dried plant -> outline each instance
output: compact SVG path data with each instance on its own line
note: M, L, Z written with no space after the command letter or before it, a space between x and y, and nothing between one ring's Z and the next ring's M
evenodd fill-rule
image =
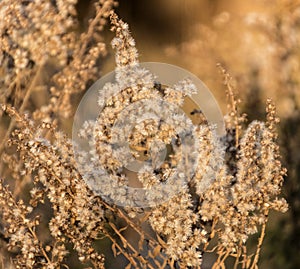
M239 85L239 96L248 101L239 106L247 113L249 120L264 118L264 100L270 97L276 102L277 110L282 122L279 126L279 143L282 149L283 163L288 170L284 191L291 209L285 217L278 215L273 215L273 219L280 220L269 230L263 259L265 267L280 268L299 268L300 260L297 256L298 251L299 223L299 185L300 155L298 149L300 144L299 133L300 112L299 107L299 79L300 75L299 60L299 33L300 5L299 1L283 0L285 1L274 1L271 6L269 1L259 1L256 6L252 1L244 1L241 10L231 12L230 7L227 6L208 23L198 23L192 31L191 37L177 47L170 47L166 50L169 57L184 54L182 65L191 70L205 81L218 95L222 95L223 91L215 77L215 63L219 62L234 74L232 85ZM196 54L202 61L194 61Z
M273 103L267 100L265 122L255 121L245 128L245 115L240 113L239 103L232 80L224 68L220 66L227 92L229 112L226 118L226 135L220 139L211 125L205 121L191 128L191 121L172 111L174 106L178 107L195 91L194 86L188 79L175 85L158 85L152 73L140 67L134 41L126 24L113 13L114 1L101 1L96 3L95 16L91 19L87 32L80 35L75 31L76 15L73 1L16 1L13 5L4 0L0 4L0 13L9 21L1 24L1 68L4 75L1 79L2 126L6 126L6 131L2 133L0 197L1 219L1 262L6 269L13 265L17 268L76 268L71 259L77 258L83 268L106 268L110 262L105 259L102 242L110 242L113 256L123 256L125 268L197 268L208 266L215 268L257 268L270 210L287 211L287 202L279 196L286 171L281 164L276 131L278 120ZM155 197L145 197L155 203L150 207L138 208L134 205L124 207L113 204L99 195L103 193L113 201L132 198L130 193L116 193L118 187L129 184L130 178L124 171L118 158L129 161L122 147L116 153L111 145L123 139L125 124L110 130L120 113L128 106L137 103L145 108L157 110L160 103L154 103L157 98L167 103L170 116L167 121L145 118L137 124L128 140L133 153L138 158L142 152L151 152L153 137L159 138L164 144L170 144L173 138L179 148L183 143L176 134L192 130L198 142L197 147L191 147L189 156L182 156L175 148L163 164L162 169L144 168L136 177L147 195L152 190ZM99 104L102 109L97 120L85 123L80 133L81 137L88 139L94 148L91 161L81 168L77 157L86 158L85 152L74 152L73 142L61 131L65 119L73 115L71 97L86 90L99 72L98 59L107 52L100 38L102 29L109 15L115 36L111 44L116 52L116 84L107 83L104 87L105 93L114 93L117 86L122 90L111 98L105 98L100 94ZM200 160L187 184L178 184L186 175L179 173L191 164L180 166L179 159L189 160L195 156ZM45 90L49 101L46 105L37 106L32 95L41 88ZM84 177L87 172L91 177L96 166L102 167L110 173L107 177L92 177L92 184ZM173 196L162 200L160 186L169 182L174 188ZM249 236L259 234L255 250L250 250L247 244ZM135 111L128 110L123 117L130 118ZM213 261L209 266L210 252L215 254ZM4 259L6 250L12 259ZM28 187L30 196L23 190ZM152 108L147 108L151 99ZM174 173L179 177L168 176ZM11 119L8 123L7 114Z

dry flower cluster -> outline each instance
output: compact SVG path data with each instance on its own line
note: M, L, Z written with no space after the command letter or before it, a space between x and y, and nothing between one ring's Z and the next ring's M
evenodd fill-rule
M213 89L215 94L222 97L223 89L215 78L215 63L219 62L234 74L235 79L231 82L234 86L239 85L239 97L248 101L239 106L247 113L248 119L264 119L264 100L271 98L275 101L278 114L281 118L279 142L283 158L283 162L288 171L285 183L285 193L290 206L290 212L283 217L277 214L273 215L274 219L281 220L269 230L263 259L267 262L263 266L274 268L299 268L300 260L297 256L299 247L298 242L300 227L299 219L300 213L299 207L300 187L299 181L300 161L299 147L300 143L299 128L300 124L299 89L300 66L299 62L300 52L299 48L300 24L300 2L292 0L280 0L271 2L265 1L241 1L240 11L231 12L229 4L221 8L222 11L206 24L198 22L185 42L176 47L169 47L166 51L168 56L176 58L178 54L184 54L181 64L199 76ZM201 61L195 61L195 55L198 55ZM272 255L275 251L278 255Z
M198 142L197 148L191 148L191 156L196 155L200 160L192 177L167 201L147 208L121 207L109 203L95 192L86 181L73 150L73 143L59 130L63 127L64 119L73 115L71 97L86 90L99 72L99 57L105 55L106 50L101 38L101 32L109 15L115 36L112 45L116 51L116 84L106 85L107 96L117 87L123 89L119 94L107 99L100 97L99 104L102 110L97 121L86 123L80 135L89 139L95 149L92 153L94 162L83 170L89 172L96 164L111 172L105 183L94 180L101 190L106 189L110 196L118 185L127 184L126 177L121 169L128 155L122 157L123 148L114 153L110 143L123 142L126 125L122 124L110 130L119 114L130 104L138 103L147 106L146 100L159 97L170 104L167 108L172 112L173 106L178 105L195 90L189 81L182 81L172 87L158 86L149 72L139 67L137 50L127 25L112 12L115 2L110 0L101 0L95 4L95 15L90 21L87 31L79 35L76 29L76 1L16 1L12 2L3 0L0 4L0 11L5 20L1 22L1 86L2 130L0 185L0 227L1 241L0 264L4 268L76 268L73 258L82 264L82 268L106 268L108 263L101 247L101 242L108 238L114 256L123 256L126 268L199 268L206 263L205 254L216 253L212 268L258 268L258 262L270 210L287 211L287 202L279 196L286 171L281 164L276 131L278 120L273 103L267 100L265 122L254 121L245 129L245 115L240 113L232 79L220 65L227 91L229 112L226 118L226 136L219 140L211 126L204 121L193 129ZM157 143L153 149L153 136L166 144L171 143L171 138L179 133L191 130L190 121L175 113L170 113L174 116L162 122L139 115L137 110L137 116L144 120L137 123L128 141L133 153L137 158L143 152L159 153L161 145ZM144 189L148 191L167 181L178 166L182 156L174 150L162 168L153 173L152 167L146 167L136 176ZM45 105L37 105L33 94L45 89L49 102ZM259 234L255 252L247 248L248 237L254 234ZM128 110L122 117L129 118L133 111ZM133 233L135 241L126 236ZM178 136L175 144L181 145ZM174 182L180 178L171 178ZM29 195L24 191L29 188Z

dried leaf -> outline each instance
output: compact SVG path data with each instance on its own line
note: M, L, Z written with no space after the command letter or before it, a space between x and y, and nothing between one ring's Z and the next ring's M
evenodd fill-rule
M131 263L130 263L124 268L127 269L131 269Z
M146 212L142 218L140 220L141 224L142 223L146 222L151 214L151 212Z
M124 227L119 229L119 231L120 233L128 228L128 225Z
M166 242L158 235L157 236L158 241L164 248L166 246Z
M113 243L111 248L113 252L115 258L117 255L116 247L115 243Z
M153 251L153 253L154 257L158 255L159 254L161 250L161 246L159 245L155 247Z

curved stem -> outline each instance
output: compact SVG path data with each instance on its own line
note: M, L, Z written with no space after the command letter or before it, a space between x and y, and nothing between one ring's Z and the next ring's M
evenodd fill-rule
M251 265L250 269L253 269L258 268L257 264L258 262L261 249L265 234L266 226L266 222L262 225L262 229L261 234L258 240L258 243L255 255L253 261L252 265Z

